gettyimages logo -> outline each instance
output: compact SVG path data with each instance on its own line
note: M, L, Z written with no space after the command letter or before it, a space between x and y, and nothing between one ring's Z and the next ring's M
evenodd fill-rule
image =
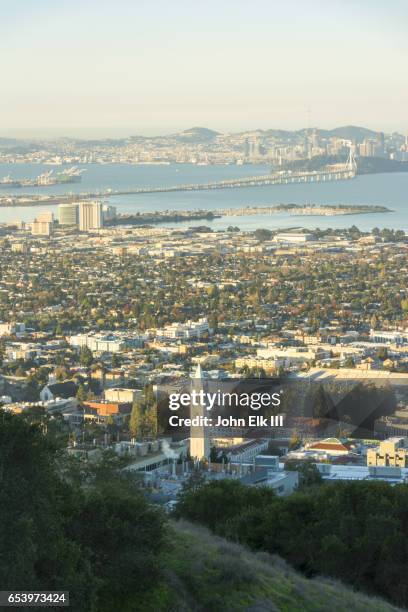
M268 407L278 407L281 403L280 393L276 392L271 393L267 392L227 392L219 389L214 392L207 392L202 389L198 391L193 388L190 392L180 393L171 393L169 397L169 410L177 410L182 406L186 406L201 407L208 411L216 407L226 407L238 406L248 408L255 411Z
M398 388L378 379L365 377L363 381L357 379L349 380L325 377L324 381L292 377L284 378L236 379L217 380L206 378L197 378L157 387L158 418L161 432L165 435L184 437L202 437L209 429L211 436L244 438L271 437L311 439L330 437L372 439L387 437L387 428L397 409L397 395L406 394L408 401L408 377L401 377Z
M186 382L181 388L173 389L171 385L162 386L158 387L158 399L167 433L174 433L178 430L187 434L191 437L203 435L203 428L212 428L229 429L232 433L239 428L241 437L255 428L271 428L282 427L284 423L284 416L280 411L282 389L278 379L237 379L222 381L196 378Z

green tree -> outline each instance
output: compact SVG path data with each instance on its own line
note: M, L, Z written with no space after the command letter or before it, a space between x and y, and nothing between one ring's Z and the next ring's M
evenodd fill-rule
M19 377L23 377L27 374L26 373L22 366L20 366L16 369L15 374L15 376Z
M317 467L313 462L309 461L290 461L285 464L285 469L292 471L297 471L299 474L299 489L307 488L316 485L320 485L323 481L320 473Z
M93 356L92 351L86 346L82 346L84 347L81 347L79 356L80 364L85 367L90 367L93 362Z
M387 347L379 347L376 352L376 356L379 360L383 361L387 359L388 357L388 351Z
M58 322L58 323L55 330L55 335L58 336L62 336L64 332L60 322Z
M209 482L204 484L199 475L189 477L190 481L182 490L179 496L179 500L175 510L176 516L183 516L194 521L200 522L219 532L223 532L223 525L247 508L260 506L266 503L273 503L276 498L272 489L265 487L248 487L237 481L224 479ZM198 483L194 482L193 478L198 479Z
M99 586L97 594L98 612L110 612L115 609L124 610L134 610L138 597L153 588L161 574L159 555L163 549L165 532L162 513L152 509L142 495L124 481L119 480L102 484L88 493L72 528L73 539L92 552L92 563Z
M114 353L112 356L111 364L113 369L119 368L121 365L121 360L119 356L118 355Z
M350 356L346 358L344 362L344 367L347 368L354 368L355 366L355 364L354 359Z
M36 380L34 379L29 379L25 388L24 393L24 397L25 401L33 402L39 400L39 393L40 391L39 386Z
M85 402L87 399L87 392L85 386L81 383L78 388L76 396L79 402Z
M269 230L262 228L258 228L260 229L255 230L254 234L255 238L259 240L260 241L265 241L270 240L273 234L273 232Z
M140 596L146 596L153 589L161 575L162 566L160 560L164 544L165 526L162 513L152 508L131 479L122 477L120 458L109 454L103 458L100 466L89 467L65 457L55 438L46 433L42 425L29 423L25 418L0 412L0 546L0 584L7 590L69 590L72 609L81 612L109 612L117 607L121 610L135 610Z
M212 463L217 463L218 461L218 455L217 448L214 446L212 446L210 450L210 454L209 458Z
M81 497L75 497L73 490L59 479L56 463L58 449L53 440L44 435L41 425L27 423L23 418L0 412L0 541L2 553L0 557L0 584L10 590L22 589L29 590L67 590L71 592L73 608L83 611L91 610L96 591L87 552L67 537L65 530L66 520L75 513L74 505Z
M141 433L142 425L142 407L140 402L136 400L133 404L129 423L129 429L132 437L140 437Z
M317 388L312 388L312 394L313 416L315 419L329 418L333 409L333 403L322 385L318 385Z
M69 374L68 370L67 369L64 365L59 365L61 366L56 367L54 372L57 379L57 380L62 381L66 380L68 378Z
M175 515L204 524L217 533L255 549L281 555L297 569L309 576L325 574L351 584L356 588L373 592L389 599L397 605L405 608L408 603L408 594L405 581L405 571L408 560L408 551L405 543L408 536L408 525L406 519L406 509L408 505L408 488L404 485L393 486L385 482L347 482L327 483L321 486L302 485L298 491L287 497L276 497L270 489L245 486L236 481L220 480L201 485L197 490L183 490L175 510ZM304 484L312 477L311 484L316 485L317 480L313 465L301 466L296 465L294 469L303 470ZM378 532L386 534L382 539L378 537Z

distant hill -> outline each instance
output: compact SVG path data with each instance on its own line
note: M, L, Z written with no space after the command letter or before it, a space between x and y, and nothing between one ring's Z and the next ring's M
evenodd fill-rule
M28 149L35 146L31 141L27 140L12 138L0 137L0 149L13 150L16 152L24 152Z
M17 144L22 141L16 140L18 139L12 138L0 137L0 146L4 144L4 145Z
M170 143L201 144L211 143L219 136L239 136L251 139L259 136L280 139L289 143L293 143L310 134L310 128L303 128L298 130L270 129L256 129L227 133L222 133L205 127L195 126L180 132L151 136L134 135L124 138L93 138L89 139L73 138L51 138L43 142L56 142L60 144L68 143L83 147L98 146L123 146L130 142L140 144L164 139ZM313 128L321 138L337 137L355 141L360 144L365 138L374 138L378 132L364 127L349 125L328 130L317 128ZM0 137L0 149L11 149L15 147L22 147L38 148L40 140L5 138Z
M343 612L347 610L351 612L398 612L397 608L380 599L368 597L332 580L322 578L306 579L292 569L280 558L263 553L252 553L245 548L213 535L205 529L185 522L173 523L164 564L166 576L153 592L149 591L146 601L139 601L140 610L147 612L294 612Z
M291 137L294 133L293 131L278 129L268 129L263 132L266 136L270 137L279 138L284 138Z
M177 140L195 143L203 142L207 142L215 139L219 134L219 132L207 128L199 127L193 127L183 131L174 135L173 135Z
M370 129L358 126L344 126L335 128L331 130L327 130L318 128L311 128L315 130L320 137L327 138L335 137L349 140L353 140L359 143L368 138L374 138L376 135L378 133ZM306 135L310 130L305 128L296 132L297 134Z
M355 126L343 126L328 131L327 133L331 136L347 139L354 140L358 142L362 142L366 138L372 138L376 136L377 132L363 127Z
M311 128L316 131L319 136L325 138L335 137L342 138L349 140L353 140L359 143L363 141L366 138L374 138L378 133L370 129L358 126L349 125L335 128L331 130L327 130L318 128ZM264 136L291 140L297 136L305 136L310 132L310 128L305 128L295 130L271 129L261 130L255 130L247 131L248 135L257 133Z

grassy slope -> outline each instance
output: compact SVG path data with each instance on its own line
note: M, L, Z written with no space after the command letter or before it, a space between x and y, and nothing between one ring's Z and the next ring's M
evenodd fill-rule
M298 611L363 612L390 612L398 609L381 600L368 597L336 582L323 578L308 580L293 570L280 558L261 553L256 554L242 547L210 534L207 530L184 522L173 523L169 549L166 558L166 580L158 585L154 593L150 593L147 601L139 601L140 609L149 612L234 612L238 611L259 612L273 611L286 612Z

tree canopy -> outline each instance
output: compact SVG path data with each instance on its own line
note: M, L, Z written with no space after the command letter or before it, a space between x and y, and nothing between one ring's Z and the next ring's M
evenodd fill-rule
M408 525L407 520L408 488L405 484L393 486L385 482L341 482L318 485L317 480L308 468L305 478L313 477L312 487L305 487L288 497L277 497L270 489L245 486L236 481L226 480L214 481L183 490L176 511L176 515L205 525L218 534L247 545L254 549L281 555L297 569L309 576L320 574L334 577L370 593L380 595L405 608L408 603L408 591L406 577L408 562Z
M53 437L45 433L42 424L26 422L22 417L11 415L2 411L0 418L0 584L7 590L69 590L72 609L81 612L103 612L117 608L121 610L135 610L135 601L155 583L160 569L159 555L164 543L164 528L162 514L151 507L132 482L123 478L115 468L104 470L103 478L97 477L98 469L92 474L92 468L86 470L69 462Z

